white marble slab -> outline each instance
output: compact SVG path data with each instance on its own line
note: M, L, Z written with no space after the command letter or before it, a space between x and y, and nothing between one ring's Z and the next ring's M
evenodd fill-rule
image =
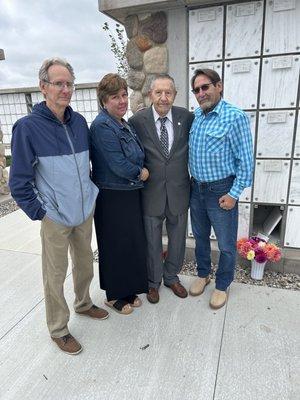
M245 60L229 61L225 61L224 76L224 98L229 102L243 109L255 109L257 105L258 83L260 59L243 59Z
M11 250L34 254L41 254L40 227L40 221L31 221L22 210L18 210L1 218L0 229L0 249L5 250ZM97 249L96 235L93 227L92 247L93 251Z
M290 56L285 56L265 58L263 61L260 106L261 109L274 108L279 108L296 107L296 100L299 77L300 63L300 56L296 56L288 55Z
M251 201L252 187L247 187L249 188L245 188L239 198L239 201L242 202L247 202Z
M160 291L161 301L157 305L153 305L144 300L143 306L127 317L112 312L106 321L97 321L78 316L71 312L70 330L84 346L84 350L80 355L73 357L61 353L49 339L44 322L44 307L41 303L7 335L0 342L0 359L6 362L0 364L0 374L1 378L0 395L2 400L35 399L55 399L74 400L91 399L120 400L143 399L172 400L176 399L199 400L199 393L205 393L205 400L212 400L217 370L225 312L225 308L216 312L209 308L208 303L213 287L211 283L201 297L190 297L181 300L163 286ZM94 284L92 291L97 304L105 298ZM193 278L182 276L181 280L187 288L190 284ZM66 291L68 301L74 298L69 287Z
M289 160L284 161L282 160L257 160L256 162L253 199L254 202L277 204L284 204L287 198L288 178L289 178L290 162Z
M265 27L264 50L264 54L273 54L295 52L300 50L300 2L297 0L275 0L266 2L266 18Z
M242 3L227 6L226 32L225 58L232 58L258 56L261 51L262 23L263 19L263 1L252 2Z
M289 193L289 204L295 205L300 205L300 161L298 160L294 160L293 162L291 179Z
M196 69L211 69L216 71L219 75L222 81L222 62L211 62L209 63L204 63L190 64L189 67L189 108L192 112L193 111L200 106L199 105L194 94L191 91L191 87L190 83Z
M222 58L223 34L223 15L224 11L222 6L215 7L203 8L189 11L189 61L191 62L213 60L217 60Z
M276 111L259 112L259 119L257 141L257 158L287 158L291 157L294 128L295 116L295 112L290 110L282 110Z
M250 213L251 209L250 207L250 203L239 203L239 213L238 232L238 239L243 237L247 237L249 236L250 218Z
M294 158L300 158L300 119L298 115L298 120L297 127L295 143L294 154Z
M300 386L299 382L300 368L300 343L299 339L300 317L300 292L271 288L237 284L233 283L231 286L220 358L218 378L216 383L215 400L296 400L300 398Z
M298 206L289 206L288 205L286 226L284 244L287 248L288 247L300 248L300 231L299 227L300 213L300 207Z
M256 124L256 112L246 111L246 115L248 116L250 123L250 127L252 135L252 139L253 149L254 149L255 142Z

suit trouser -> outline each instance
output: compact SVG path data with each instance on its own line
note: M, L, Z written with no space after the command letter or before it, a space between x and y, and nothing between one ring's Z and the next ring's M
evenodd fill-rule
M178 274L182 267L184 259L186 238L187 212L176 216L172 215L167 205L164 215L160 216L150 216L144 215L144 222L147 241L147 263L149 287L158 288L163 278L165 284L170 285L179 282ZM168 238L168 249L166 258L164 261L163 258L162 233L163 221L166 220L166 227Z
M64 296L64 286L68 265L68 251L69 245L72 262L72 271L75 296L74 307L75 311L84 311L89 309L93 305L89 293L89 289L91 281L93 277L93 256L91 245L93 212L86 221L80 225L73 227L67 227L56 223L45 216L41 223L42 259L42 267L45 298L47 326L52 337L61 337L69 333L67 324L69 320L70 312Z

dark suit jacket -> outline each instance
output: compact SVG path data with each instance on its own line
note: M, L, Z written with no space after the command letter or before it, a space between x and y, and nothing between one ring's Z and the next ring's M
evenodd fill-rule
M142 191L144 215L159 216L164 214L167 202L172 215L178 215L187 211L189 205L190 185L188 170L188 141L189 131L194 117L193 114L184 108L172 106L172 114L174 134L174 140L168 159L164 156L157 132L153 114L151 107L139 111L128 120L134 127L144 147L145 153L145 166L149 171L150 175Z

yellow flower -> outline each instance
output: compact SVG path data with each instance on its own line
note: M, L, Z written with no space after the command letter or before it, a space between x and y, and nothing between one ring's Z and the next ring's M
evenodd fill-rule
M250 250L247 254L247 259L250 260L254 259L255 256L255 252L252 250Z

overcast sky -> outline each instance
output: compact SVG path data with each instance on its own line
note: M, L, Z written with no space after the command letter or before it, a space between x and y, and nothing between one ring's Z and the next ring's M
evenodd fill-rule
M114 22L98 11L98 0L0 0L0 48L4 49L6 59L0 62L0 89L6 88L38 86L38 71L41 64L44 59L55 56L64 57L70 62L74 69L77 83L98 82L103 75L108 72L116 71L116 66L113 55L110 50L110 43L107 35L102 28L104 21L111 21L110 26L114 27Z

